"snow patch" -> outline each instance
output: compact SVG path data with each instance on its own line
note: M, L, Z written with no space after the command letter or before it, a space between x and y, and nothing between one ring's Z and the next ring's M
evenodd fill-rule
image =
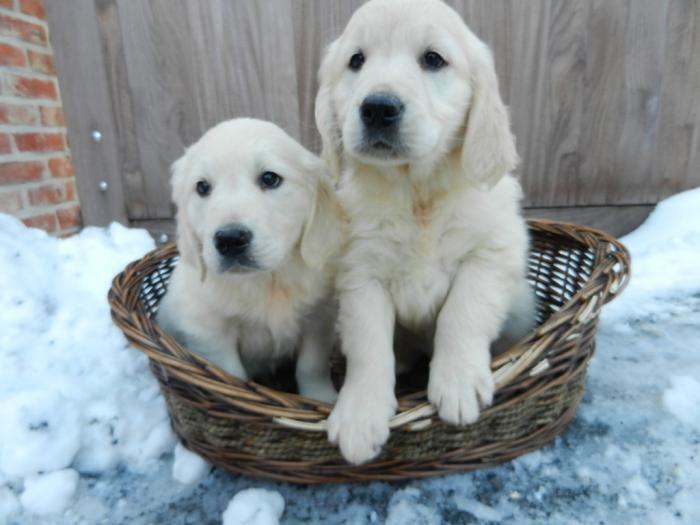
M278 492L257 488L250 488L237 493L229 503L222 517L223 521L223 525L278 525L285 508L285 502L282 496Z
M146 357L130 348L122 334L112 322L106 297L112 278L130 262L155 246L146 231L127 229L115 223L108 228L86 228L79 234L63 240L53 238L38 230L27 228L15 218L0 214L0 422L0 482L17 487L45 479L32 477L38 474L48 475L70 467L87 474L98 474L122 465L132 470L146 471L153 462L173 449L174 441L164 401L148 369Z
M243 510L254 510L247 516L279 522L282 512L289 523L498 523L508 524L563 523L649 523L693 525L700 523L700 456L698 446L700 360L694 349L700 347L700 241L700 189L665 200L639 230L623 239L632 252L633 276L626 292L603 310L594 358L590 364L586 392L577 415L565 433L544 448L498 467L434 479L418 479L399 484L379 483L303 487L231 475L216 469L195 484L175 483L173 476L196 480L199 471L178 452L170 454L174 444L163 400L143 355L130 347L110 319L106 295L113 274L154 246L146 232L114 226L106 229L88 228L75 237L59 241L0 214L0 523L68 525L101 522L119 525L149 525L153 523L211 523L220 519L231 494L238 493L227 512L229 520L244 520ZM33 480L68 469L76 470L82 477L64 512L47 517L33 517L19 504ZM270 498L254 496L258 491L274 494Z
M9 520L10 516L17 513L20 509L20 503L16 495L7 487L0 486L0 524L6 524Z
M630 252L633 268L632 278L623 294L603 310L602 317L610 322L650 317L660 321L687 310L687 299L700 293L700 265L698 261L700 242L700 187L673 196L660 202L642 225L636 230L621 239Z
M700 382L694 378L689 376L677 376L671 378L672 386L665 391L663 395L663 402L666 409L684 423L700 431Z
M433 508L419 502L421 492L416 488L408 488L398 491L393 495L389 503L386 525L402 525L406 524L427 525L439 525L442 521L439 513Z
M45 474L28 477L24 482L25 488L20 498L21 504L28 513L40 515L48 515L62 512L68 508L77 488L79 477L78 473L72 469L65 469Z
M205 460L198 455L185 448L182 444L177 443L174 452L174 458L172 472L173 478L183 484L193 484L199 482L208 474L211 469L211 465Z
M453 500L457 508L466 512L474 516L478 520L485 522L495 522L500 523L504 517L503 512L482 503L477 500L460 496L455 496Z
M20 478L43 471L59 470L70 466L80 447L80 427L78 411L72 402L59 393L42 390L31 391L24 389L2 397L0 409L0 472L11 479Z

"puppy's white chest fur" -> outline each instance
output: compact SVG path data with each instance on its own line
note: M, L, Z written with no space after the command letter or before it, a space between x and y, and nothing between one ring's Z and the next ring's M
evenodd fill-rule
M299 320L304 306L293 299L293 290L290 284L281 282L272 277L267 283L261 283L258 288L258 294L250 293L238 298L241 303L229 305L229 317L237 321L239 328L239 349L243 358L261 354L260 350L266 348L277 354L288 354L293 350L300 331Z
M438 312L446 298L461 257L468 248L464 242L464 235L459 234L464 228L460 214L453 210L454 201L448 193L436 192L427 197L418 196L413 188L406 188L403 194L391 196L391 206L384 206L379 193L359 199L357 195L347 195L351 202L348 208L352 225L350 229L354 234L350 240L345 259L343 280L350 286L355 278L374 278L380 281L390 296L399 322L410 329L422 329L432 325ZM371 275L359 275L368 271ZM374 261L368 267L367 261Z
M291 272L291 277L283 281L272 275L240 275L222 276L206 281L195 287L188 284L197 280L196 270L186 265L178 265L171 281L171 292L165 298L161 307L167 311L180 313L193 321L187 330L189 335L205 337L209 334L227 332L234 338L241 357L252 376L269 366L270 359L293 355L298 346L306 315L326 293L326 279L311 271ZM201 304L210 304L210 315L202 311ZM178 326L167 327L174 333L178 332Z
M221 305L224 316L237 326L239 335L239 350L244 361L261 359L268 360L271 354L279 356L293 354L302 330L302 323L307 312L324 295L322 280L312 278L300 272L295 279L283 281L274 276L265 276L257 279L244 276L233 285L228 301Z
M432 323L449 290L451 279L454 273L455 263L444 250L442 244L444 240L445 224L433 218L405 214L403 227L388 227L384 233L392 249L393 271L389 266L383 269L387 272L383 277L396 309L397 318L406 327L419 329L427 324ZM406 237L400 241L397 237Z

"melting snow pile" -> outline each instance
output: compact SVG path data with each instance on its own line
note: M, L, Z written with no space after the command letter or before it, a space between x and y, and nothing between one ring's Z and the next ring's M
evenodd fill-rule
M251 488L237 493L231 501L223 514L223 525L277 525L283 513L285 505L284 499L279 493L263 489Z
M649 318L662 321L691 310L700 293L700 188L673 196L661 202L639 228L622 239L632 256L633 270L633 280L620 298L612 303L603 311L604 318L611 322Z
M181 444L177 443L174 450L172 474L174 479L183 484L193 484L198 482L204 478L211 469L211 465L198 455L190 451Z
M587 392L574 423L552 445L494 469L393 485L381 483L303 487L231 476L215 469L180 446L174 448L163 401L141 354L130 348L110 319L106 296L112 276L153 246L147 233L114 225L107 229L89 228L71 239L56 240L0 214L0 524L65 524L107 522L114 524L193 523L335 523L552 523L621 523L700 524L700 328L700 188L665 200L639 229L623 239L633 255L633 277L626 292L603 310L596 355L590 368Z
M124 465L136 470L145 470L164 453L172 449L174 440L169 426L165 406L156 383L148 373L145 358L127 347L124 337L111 321L106 296L112 277L128 263L153 248L153 242L145 231L129 230L115 223L109 229L87 228L80 235L64 240L53 239L39 230L27 229L16 219L0 214L0 488L0 522L3 509L16 509L18 494L20 504L29 512L39 514L57 513L69 506L78 482L78 473L93 475Z

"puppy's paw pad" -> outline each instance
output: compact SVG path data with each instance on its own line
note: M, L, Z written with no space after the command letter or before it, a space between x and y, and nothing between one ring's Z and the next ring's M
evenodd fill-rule
M490 369L480 370L456 370L452 368L445 369L439 366L431 367L430 378L428 388L428 399L437 409L440 418L449 423L457 425L467 425L473 423L479 418L480 406L485 407L490 405L492 401L495 387Z
M342 391L328 421L328 437L331 442L338 444L342 455L350 463L358 465L373 459L380 453L382 447L389 437L389 419L394 413L396 404L393 397L380 401L364 395L360 396Z

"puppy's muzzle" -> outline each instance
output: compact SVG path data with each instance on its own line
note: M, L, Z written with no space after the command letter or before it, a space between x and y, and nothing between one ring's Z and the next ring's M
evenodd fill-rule
M402 153L404 148L401 140L400 125L404 112L404 104L395 94L384 92L369 94L361 104L359 110L359 115L363 125L362 140L359 151L370 156L379 157L393 157Z
M216 231L214 237L214 244L217 251L224 260L235 261L242 258L246 258L253 238L253 233L246 227L239 225L230 225Z
M363 123L367 130L374 131L386 131L397 127L402 117L404 110L404 105L398 97L390 93L374 93L369 95L365 98L360 106L360 116Z

